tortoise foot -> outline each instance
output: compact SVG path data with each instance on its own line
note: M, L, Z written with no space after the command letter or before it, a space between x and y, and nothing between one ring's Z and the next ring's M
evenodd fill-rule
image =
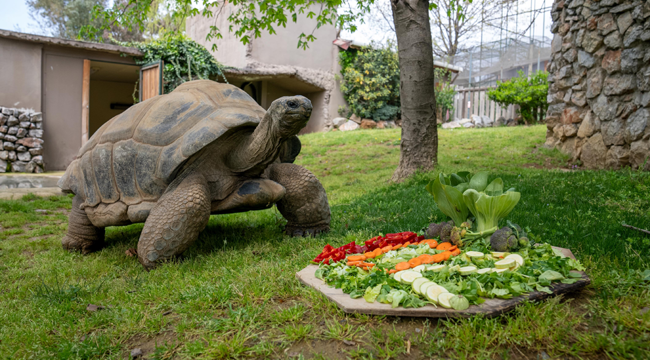
M64 249L72 252L78 251L85 255L100 250L104 247L105 228L95 227L88 217L85 211L80 209L80 206L82 201L79 196L74 196L72 207L69 217L69 221L67 233L62 240L62 245Z
M304 225L294 224L288 223L285 227L285 233L290 236L297 237L314 237L320 234L327 233L330 229L329 224L324 224Z

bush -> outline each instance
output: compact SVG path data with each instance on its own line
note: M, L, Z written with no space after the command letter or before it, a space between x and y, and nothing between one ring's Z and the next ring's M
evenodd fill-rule
M535 123L538 117L545 113L548 106L547 101L548 85L547 78L549 73L542 71L535 72L529 79L522 71L519 71L519 75L506 81L498 82L496 88L488 91L488 97L502 106L517 105L520 107L520 113L523 119L527 123Z
M339 53L342 77L341 88L348 107L339 109L340 115L349 117L354 114L362 118L368 118L376 121L400 119L401 114L400 105L400 77L398 57L389 44L387 48L374 49L366 48L359 50L350 49ZM439 114L443 114L447 110L453 111L453 98L456 93L455 87L441 80L449 76L449 71L442 69L436 69L435 77L438 82L434 90Z
M340 52L340 62L342 66L341 72L342 76L341 89L348 106L346 116L356 115L362 118L368 118L376 121L398 119L400 114L399 74L399 67L397 54L389 49L380 49L364 48L366 49Z
M187 37L183 35L175 35L171 36L164 36L160 39L148 42L140 43L130 43L122 45L135 47L145 54L141 59L136 59L136 64L142 65L162 60L164 64L163 81L163 93L168 93L184 82L199 79L210 79L217 80L220 76L225 80L223 72L224 66L216 61L212 55L206 48Z

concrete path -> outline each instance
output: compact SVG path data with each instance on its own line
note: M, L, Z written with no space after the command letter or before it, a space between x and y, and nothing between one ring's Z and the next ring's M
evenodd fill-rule
M57 185L58 180L62 176L64 172L48 172L50 173L37 174L15 173L6 173L0 174L0 199L19 199L23 196L29 194L46 197L56 195L63 195L60 189Z

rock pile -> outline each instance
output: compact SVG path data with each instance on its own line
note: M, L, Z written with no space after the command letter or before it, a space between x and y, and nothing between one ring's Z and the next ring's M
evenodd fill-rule
M43 146L42 113L29 110L0 107L0 173L11 171L12 172L42 173L44 169L43 159L42 155L43 151Z
M628 165L634 168L645 165L645 170L650 170L650 161L644 162L650 155L650 26L650 0L555 0L551 12L553 23L552 59L549 68L549 86L547 120L547 146L556 147L580 161L588 168L610 168L617 169Z

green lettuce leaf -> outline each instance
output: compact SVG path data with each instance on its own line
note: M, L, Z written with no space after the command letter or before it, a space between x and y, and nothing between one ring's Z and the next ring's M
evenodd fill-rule
M435 201L441 211L452 219L456 225L459 225L467 219L469 212L464 200L462 192L452 186L442 184L439 178L431 182L426 186L426 190L433 195Z
M546 270L545 272L541 274L538 278L540 280L554 281L561 280L565 278L562 274L556 271L550 270Z
M369 287L367 288L363 297L368 303L373 303L380 293L383 285L379 284L373 288Z

